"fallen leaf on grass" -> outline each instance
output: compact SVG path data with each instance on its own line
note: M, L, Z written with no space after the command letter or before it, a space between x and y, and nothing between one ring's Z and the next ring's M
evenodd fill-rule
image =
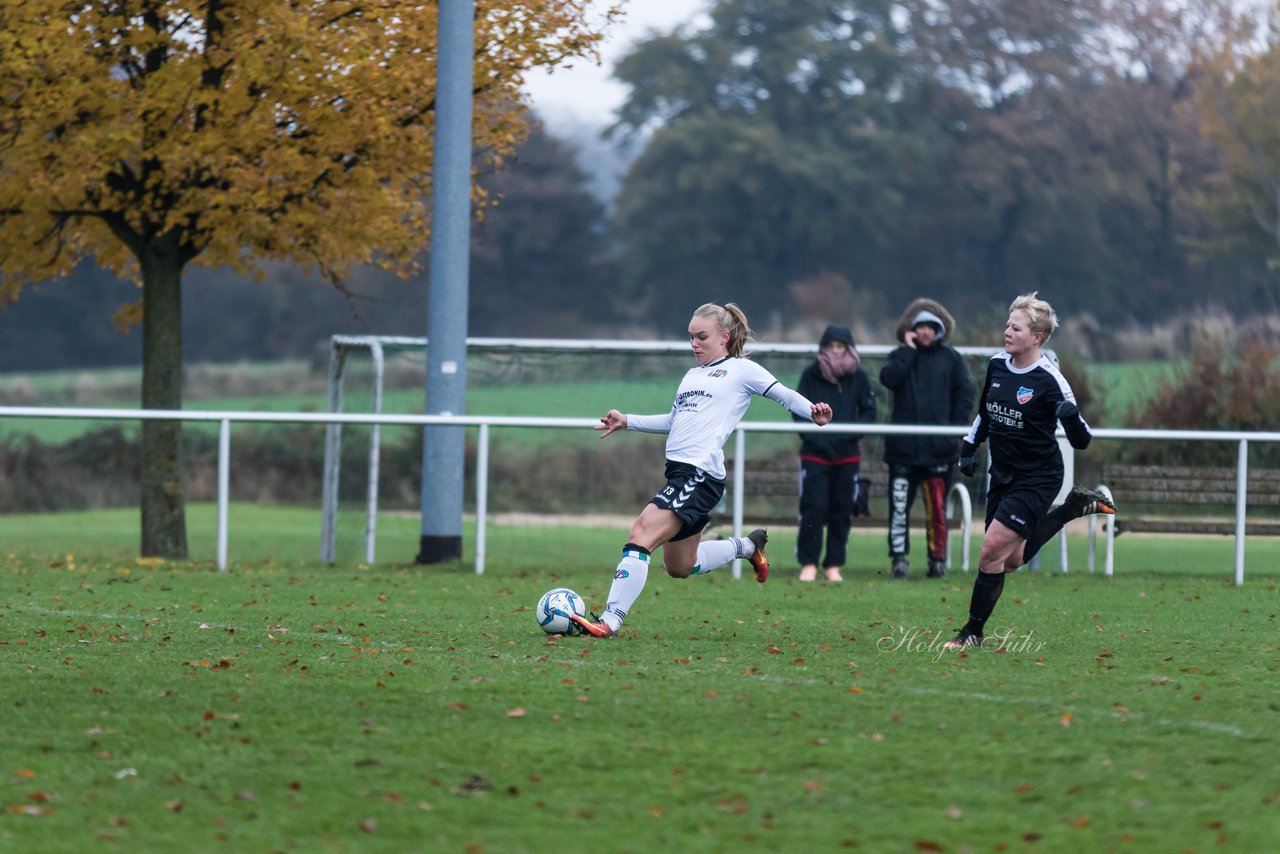
M1068 711L1061 716L1060 722L1063 727L1070 727L1072 722L1072 712Z
M26 804L12 804L5 807L6 814L16 814L36 816L46 816L53 815L56 811L55 807L48 805Z
M524 717L526 713L525 709L521 707L517 707L508 711L505 715L510 718L517 718Z
M468 797L475 793L488 792L492 790L493 786L492 782L480 775L473 775L461 783L455 790L455 794L461 797Z

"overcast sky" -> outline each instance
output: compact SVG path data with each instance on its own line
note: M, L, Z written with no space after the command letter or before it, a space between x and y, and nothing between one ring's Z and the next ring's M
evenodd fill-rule
M530 73L526 86L533 107L554 132L557 125L580 126L585 124L604 127L612 121L613 112L625 98L626 88L610 78L613 65L635 41L656 31L665 33L693 19L709 6L709 0L628 0L623 4L624 17L610 28L601 47L602 66L583 61L572 68L561 68L550 74L539 71ZM591 5L598 12L607 7L609 3L598 0Z

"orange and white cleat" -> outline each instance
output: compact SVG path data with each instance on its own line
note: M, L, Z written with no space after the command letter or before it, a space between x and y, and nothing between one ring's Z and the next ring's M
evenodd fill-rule
M570 614L570 619L577 627L578 633L602 638L613 637L617 634L612 628L595 614L591 614L589 618L575 614Z

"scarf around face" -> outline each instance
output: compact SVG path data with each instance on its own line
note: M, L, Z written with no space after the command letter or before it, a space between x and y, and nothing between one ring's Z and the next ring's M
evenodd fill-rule
M854 374L859 369L860 357L856 350L851 347L847 347L842 354L837 354L836 348L824 347L819 350L817 359L820 372L824 380L836 386L842 390L840 378Z

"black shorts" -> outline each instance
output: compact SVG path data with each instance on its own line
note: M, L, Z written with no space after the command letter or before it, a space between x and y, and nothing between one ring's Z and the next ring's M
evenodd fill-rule
M690 464L668 460L665 468L666 484L649 502L662 509L675 513L684 523L680 531L671 538L672 542L683 540L701 533L710 522L710 514L722 499L726 486L725 482Z
M994 473L987 499L986 528L995 518L1025 539L1029 539L1051 507L1061 488L1061 478L1023 479L1015 482L1001 483Z

